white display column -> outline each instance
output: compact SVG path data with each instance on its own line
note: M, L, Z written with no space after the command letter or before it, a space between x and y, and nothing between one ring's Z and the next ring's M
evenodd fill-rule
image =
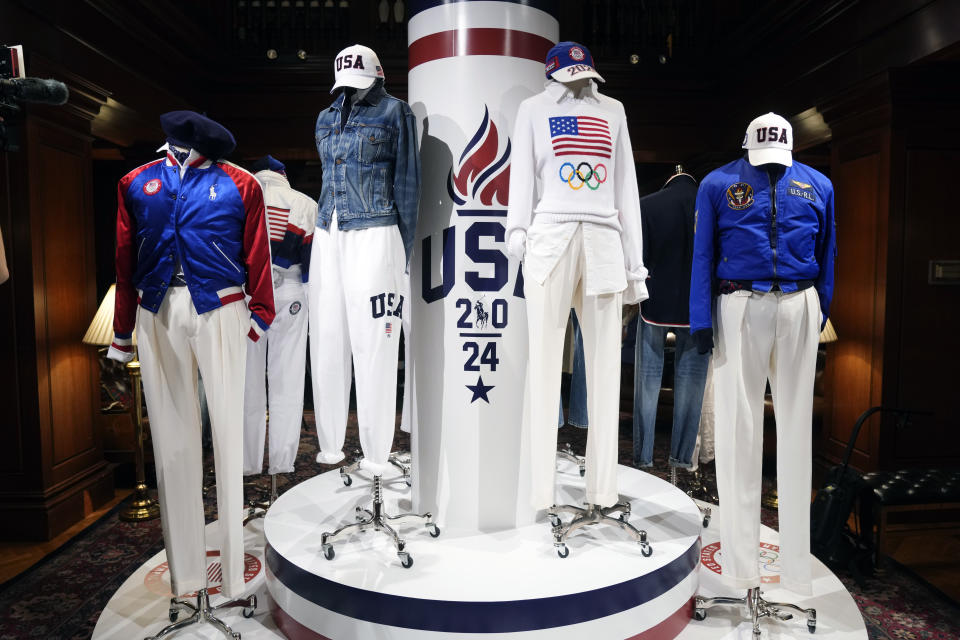
M507 258L505 245L512 128L519 102L543 90L545 53L559 40L555 3L549 0L484 1L416 0L409 3L409 102L418 119L423 173L420 214L411 266L412 301L411 362L413 478L414 510L432 511L443 525L457 529L509 529L532 518L528 498L527 457L523 452L523 402L527 349L527 330L521 264Z

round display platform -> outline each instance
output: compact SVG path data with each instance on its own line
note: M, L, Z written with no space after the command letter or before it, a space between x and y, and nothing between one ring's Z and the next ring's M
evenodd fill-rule
M557 557L548 519L512 530L483 532L445 529L435 540L421 524L402 527L400 532L415 563L408 569L402 567L390 537L370 530L335 543L335 559L325 560L321 548L321 533L354 521L356 506L369 507L371 481L360 472L346 488L336 472L325 473L288 490L271 508L265 520L267 587L275 603L274 622L290 640L364 638L444 640L482 634L486 638L604 638L658 640L676 637L690 621L700 559L700 513L691 499L668 483L636 469L619 466L619 493L632 504L631 524L647 530L653 554L644 558L639 545L614 526L594 525L577 531L567 539L568 558ZM574 465L561 461L558 474L559 500L568 504L579 504L584 494L583 481ZM385 508L391 514L410 510L410 489L398 478L385 484Z
M398 584L426 584L439 602L461 600L476 608L479 600L470 593L475 586L479 593L496 593L491 608L528 589L558 590L549 583L561 574L564 585L577 584L575 594L597 586L604 575L621 575L627 565L654 572L666 566L667 556L679 557L684 540L695 540L700 516L667 485L641 472L621 468L621 486L634 505L633 524L647 526L655 553L649 558L640 557L638 546L625 542L610 528L575 534L570 541L571 556L560 560L553 551L547 523L531 526L530 537L515 551L508 547L520 532L460 533L445 530L437 540L418 527L402 529L416 564L410 569L401 568L391 544L372 531L335 544L337 556L328 563L319 553L320 535L326 525L318 519L317 506L339 495L342 511L321 516L330 519L352 517L353 505L367 500L363 477L358 475L352 488L343 488L336 470L290 489L269 512L270 528L279 527L270 540L291 557L325 578L336 575L335 592L346 599L330 606L359 606L367 600L350 601L351 595L397 598L402 595ZM276 640L324 637L306 626L313 621L332 640L355 640L361 638L444 638L443 632L419 632L407 627L380 625L324 609L269 574L264 546L264 519L247 524L245 538L247 594L257 593L260 603L252 619L244 618L239 608L217 614L246 640ZM813 595L804 597L779 588L778 533L761 526L760 559L764 598L817 608L817 634L810 636L802 620L762 620L763 639L808 638L812 640L868 640L864 621L853 598L831 571L813 556ZM96 640L136 640L153 635L168 624L169 582L165 553L161 550L127 578L103 609L91 639ZM543 631L553 638L584 637L590 640L619 640L654 637L671 629L655 625L652 618L674 622L681 628L677 640L751 640L750 625L739 606L709 609L706 620L693 622L688 615L672 618L668 591L659 597L664 604L658 615L637 619L644 626L575 633L590 623ZM699 595L743 597L723 583L720 572L723 560L718 538L722 510L713 505L711 525L703 530L698 572ZM223 640L223 635L208 624L183 629L175 638ZM530 620L541 620L544 614L534 598L513 612ZM404 503L409 491L398 479L387 495ZM683 514L678 519L661 510L665 500L676 501ZM567 616L563 602L549 601L552 616ZM571 466L565 466L561 481L577 483L579 478ZM216 552L210 551L208 575L218 576ZM543 569L539 576L525 573L536 556ZM207 540L217 540L217 522L207 525ZM429 620L420 627L439 621L430 610L417 613ZM609 540L625 546L620 553L610 554ZM451 568L444 557L451 548L450 562L461 563ZM297 605L314 617L294 618L302 614ZM516 635L536 638L530 630ZM284 545L276 535L286 530ZM271 599L275 593L284 609ZM650 495L635 494L646 487ZM213 605L225 599L216 594ZM691 591L697 584L688 578Z

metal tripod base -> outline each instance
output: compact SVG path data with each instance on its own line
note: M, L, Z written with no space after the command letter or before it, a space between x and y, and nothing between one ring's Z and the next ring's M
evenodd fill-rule
M268 509L278 499L277 478L276 474L271 474L271 483L270 496L268 500L259 502L251 501L248 503L247 514L243 522L244 527L252 520L265 517Z
M401 471L403 480L408 486L412 486L411 473L411 454L407 451L399 451L389 454L388 462ZM362 455L359 451L355 453L354 461L349 464L340 467L339 471L341 479L345 486L351 486L353 481L351 474L359 469L362 461Z
M185 598L172 598L170 602L169 618L172 623L153 636L144 639L147 640L160 640L194 624L207 623L219 630L225 637L231 640L241 640L241 634L234 631L222 621L213 615L213 612L228 608L243 607L242 615L247 619L254 615L257 605L257 596L253 595L247 598L235 600L211 607L207 589L202 589L197 593L196 604L191 603ZM188 619L178 620L181 610L191 611L192 615Z
M696 494L702 490L702 485L699 470L694 472L693 482L690 487L685 493L692 498L696 496ZM708 528L712 517L712 508L696 505L702 517L702 528ZM671 465L670 470L670 481L673 486L677 487L677 467Z
M416 523L423 524L434 538L440 536L440 529L432 520L432 513L420 514L407 513L390 516L384 510L382 476L376 475L373 479L373 497L372 510L356 506L356 516L357 522L345 525L335 531L322 533L321 544L324 556L328 560L332 560L335 555L332 543L356 531L362 532L371 529L392 537L399 558L404 568L411 568L414 559L406 550L405 542L399 535L393 525Z
M652 547L647 540L647 531L639 530L627 522L631 512L630 503L622 500L609 507L602 507L598 505L589 505L582 507L571 505L554 505L547 510L553 527L554 546L560 558L566 558L570 553L565 543L570 534L583 527L600 524L613 525L624 531L641 546L641 552L644 557L649 557L652 553ZM559 514L562 513L574 514L573 520L564 525ZM613 517L609 514L619 512L619 517Z
M815 633L817 616L816 609L811 608L805 609L793 604L769 602L763 599L759 587L748 589L745 598L723 597L704 598L699 596L695 598L694 620L702 620L706 619L706 610L716 606L729 605L738 605L746 607L746 613L752 621L752 634L754 639L759 639L761 635L760 620L766 617L772 617L782 621L792 620L793 614L783 610L789 610L806 616L806 622L809 633Z
M576 456L573 451L569 443L564 446L565 448L557 451L557 458L567 460L579 466L579 473L582 478L585 474L585 457Z

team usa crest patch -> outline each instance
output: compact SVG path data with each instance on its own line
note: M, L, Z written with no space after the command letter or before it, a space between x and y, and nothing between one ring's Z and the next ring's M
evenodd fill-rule
M585 59L585 54L583 50L579 47L572 47L569 52L570 57L574 60L579 62Z
M153 179L146 182L143 186L143 191L146 195L150 196L155 195L161 190L162 184L161 179Z
M289 307L289 311L290 315L295 315L300 312L302 307L301 302L297 301L293 301Z
M741 210L750 207L754 202L754 191L751 185L743 182L739 182L730 186L726 191L726 195L729 208L736 210Z

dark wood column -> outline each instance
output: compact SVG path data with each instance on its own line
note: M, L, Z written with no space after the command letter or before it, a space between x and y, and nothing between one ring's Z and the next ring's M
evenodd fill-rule
M824 430L818 442L818 455L828 464L839 459L858 415L873 404L932 412L932 416L916 416L909 425L899 425L891 415L871 419L858 441L852 463L864 470L955 464L960 455L954 374L960 355L960 284L932 284L929 278L932 261L960 260L960 218L955 212L954 184L960 172L960 127L954 115L960 107L960 66L953 62L890 70L820 108L833 133L831 171L837 194L838 275L832 315L840 340L828 347L826 392L828 404Z
M4 363L4 384L0 385L0 405L6 408L0 421L0 517L3 538L44 540L53 537L113 497L113 475L103 457L98 417L100 404L96 350L80 341L97 307L94 272L93 215L90 187L91 157L90 122L100 107L92 85L75 86L70 105L60 108L31 108L21 124L22 146L20 152L4 154L0 166L0 222L11 270L11 280L0 287L0 362ZM32 60L36 70L53 76L40 60Z

